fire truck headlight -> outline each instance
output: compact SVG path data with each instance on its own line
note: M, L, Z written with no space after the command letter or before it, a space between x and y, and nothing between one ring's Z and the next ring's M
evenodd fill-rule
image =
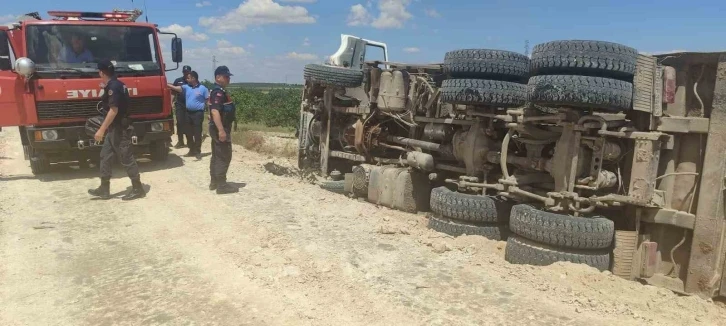
M58 132L55 130L46 130L42 131L42 136L43 140L51 141L58 140Z
M162 131L163 129L163 123L159 122L156 122L151 124L151 131L156 132Z
M25 77L28 78L34 74L36 69L35 64L32 60L26 57L21 57L16 60L15 64L15 68L16 72Z

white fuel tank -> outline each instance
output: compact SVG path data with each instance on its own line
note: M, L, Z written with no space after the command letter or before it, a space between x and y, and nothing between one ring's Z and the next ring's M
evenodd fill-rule
M407 97L404 76L401 71L395 70L397 71L384 71L380 77L380 88L377 101L378 106L382 111L397 112L402 112L406 110L406 101Z

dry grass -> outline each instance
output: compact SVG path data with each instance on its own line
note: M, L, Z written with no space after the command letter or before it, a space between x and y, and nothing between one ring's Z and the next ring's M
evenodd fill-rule
M238 144L249 150L264 154L280 157L291 158L297 156L297 145L293 128L277 127L269 127L259 124L239 124L237 131L232 133L232 140L234 144ZM203 133L208 135L208 120L206 116L203 125Z

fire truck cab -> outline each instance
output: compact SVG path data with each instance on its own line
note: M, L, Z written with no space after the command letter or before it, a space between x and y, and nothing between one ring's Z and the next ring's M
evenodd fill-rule
M34 174L47 173L51 163L77 161L82 166L98 161L101 144L96 143L84 130L87 118L101 114L100 100L103 93L103 86L96 67L100 60L111 60L115 65L118 78L128 87L131 98L129 110L134 130L133 142L135 151L141 154L150 154L152 159L164 161L168 157L170 136L174 133L170 91L166 87L166 71L178 69L182 56L182 41L175 33L162 33L155 24L136 22L141 10L125 11L114 10L106 13L55 11L48 12L52 19L41 19L37 13L28 14L20 21L7 26L0 26L0 127L19 126L24 152ZM162 34L170 34L172 61L176 63L176 68L167 69L163 60L160 39Z

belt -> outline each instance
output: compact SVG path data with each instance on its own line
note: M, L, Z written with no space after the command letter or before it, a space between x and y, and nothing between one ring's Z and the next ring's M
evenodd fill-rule
M204 112L204 109L198 110L191 110L187 109L187 112L190 113Z

